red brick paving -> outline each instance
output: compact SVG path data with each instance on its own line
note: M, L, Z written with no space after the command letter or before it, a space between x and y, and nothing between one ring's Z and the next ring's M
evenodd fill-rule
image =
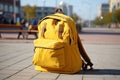
M83 43L102 43L106 44L105 43L107 44L111 43L109 44L113 43L116 44L120 44L120 35L107 35L99 34L93 35L95 34L88 34L90 35L86 34L79 34L80 37Z

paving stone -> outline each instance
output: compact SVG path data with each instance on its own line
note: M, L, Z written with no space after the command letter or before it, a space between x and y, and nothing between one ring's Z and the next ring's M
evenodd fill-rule
M14 70L6 69L2 69L4 70L0 70L0 74L6 75L7 74L13 74L17 72L19 70Z
M53 79L43 78L34 78L29 80L55 80L57 79Z
M6 74L2 73L2 75L0 72L0 80L2 80L9 76L10 76L10 74Z
M83 78L83 80L105 80L102 78Z
M7 80L30 80L30 76L11 76L10 78L4 79Z
M82 80L82 75L70 74L72 75L66 74L61 74L58 78L57 80Z
M54 80L60 75L56 73L43 72L40 73L34 77L33 76L32 80L36 79L37 80Z
M120 80L120 77L105 77L104 80Z
M11 40L11 43L10 40L0 40L0 80L5 80L3 79L10 80L120 80L120 63L119 65L120 57L119 59L120 53L120 42L118 42L120 40L117 40L118 36L119 35L115 36L111 35L108 39L117 38L113 40L118 41L116 42L115 43L112 39L109 45L109 42L102 42L102 40L104 41L110 41L102 39L102 36L96 35L85 35L85 38L83 38L84 36L83 34L81 39L87 39L87 37L91 38L95 39L93 42L89 43L91 42L85 43L86 40L82 40L86 51L90 57L94 65L94 70L92 71L85 71L87 72L81 71L76 74L60 74L56 73L44 72L35 71L34 69L34 65L32 65L32 58L34 53L33 50L34 49L33 42L32 40ZM101 38L101 40L96 39L97 37ZM106 36L103 37L103 38L107 39ZM100 43L98 42L101 41ZM112 36L114 37L111 37Z

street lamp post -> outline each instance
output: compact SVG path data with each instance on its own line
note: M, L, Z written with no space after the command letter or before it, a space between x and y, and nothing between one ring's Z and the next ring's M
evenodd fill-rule
M88 5L89 9L88 7L89 11L88 9L89 13L89 15L88 19L89 17L88 22L88 27L92 26L91 25L90 18L91 20L91 11L92 13L91 8L91 4L87 2L82 1L84 2L83 3Z
M15 10L16 4L16 0L13 1L14 10L13 14L14 18L14 23L16 23L16 8Z
M112 22L114 25L114 5L112 8Z
M56 1L56 9L57 7L57 0Z
M112 9L112 27L115 27L114 22L115 18L114 13L115 6L113 4Z
M45 4L45 0L42 0L43 2L42 14L42 17L44 17L44 10Z

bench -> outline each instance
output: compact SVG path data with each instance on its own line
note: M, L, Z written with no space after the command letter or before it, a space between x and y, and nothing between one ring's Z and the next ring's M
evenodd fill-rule
M26 30L27 33L26 38L28 38L28 35L32 34L35 35L36 39L38 36L37 32L38 34L38 26L36 25L29 25L28 28L27 32Z
M34 34L37 39L37 32L38 32L36 24L35 26L30 26L32 27L27 29L29 30L24 30L24 27L21 25L17 26L19 25L9 24L0 24L0 39L2 37L1 34L2 33L18 33L18 37L17 37L19 40L21 34L23 37L24 38L28 38L29 33L30 34Z
M20 25L20 26L12 24L0 24L0 39L2 37L1 34L2 33L18 33L18 37L17 37L19 40L20 36L21 35L23 35L23 39L24 37L25 36L22 34L23 26Z

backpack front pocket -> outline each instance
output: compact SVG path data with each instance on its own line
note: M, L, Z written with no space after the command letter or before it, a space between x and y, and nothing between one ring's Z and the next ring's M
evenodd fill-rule
M46 44L46 40L44 46L43 43L45 42L40 43L42 44L38 46L39 45L35 46L35 52L33 60L33 64L43 67L50 68L61 68L65 66L64 53L64 47L63 43L55 41L51 40L53 41L49 40L48 40Z

